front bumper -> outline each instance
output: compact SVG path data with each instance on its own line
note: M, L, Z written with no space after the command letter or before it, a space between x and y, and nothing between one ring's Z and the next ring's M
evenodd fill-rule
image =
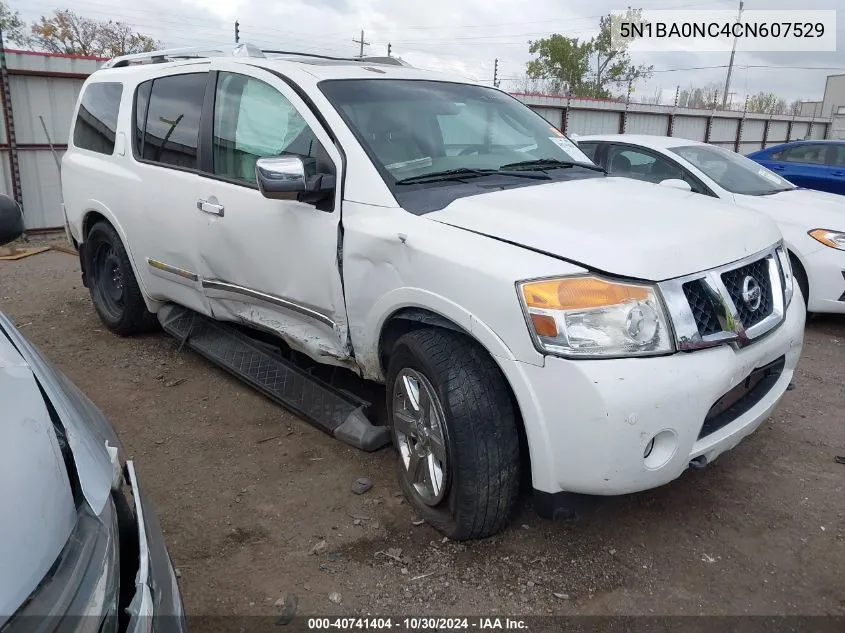
M502 362L502 367L514 389L524 419L531 456L534 490L546 493L570 492L594 495L614 495L630 493L663 485L680 476L694 460L707 463L739 443L769 417L790 383L802 348L805 316L802 301L796 296L789 306L784 322L776 329L743 349L727 346L661 357L596 360L569 360L548 356L543 367L517 362ZM782 374L757 402L719 429L698 439L709 410L724 394L747 378L754 370L784 357ZM644 455L651 439L658 437L647 459Z
M152 507L147 501L139 486L133 463L127 460L124 471L126 482L131 488L138 536L138 568L135 580L135 593L127 610L130 616L127 633L145 633L152 631L159 633L175 633L187 630L181 597L174 569L166 547L159 521Z
M845 313L845 252L829 247L824 247L805 256L803 263L807 276L810 292L808 303L809 312Z

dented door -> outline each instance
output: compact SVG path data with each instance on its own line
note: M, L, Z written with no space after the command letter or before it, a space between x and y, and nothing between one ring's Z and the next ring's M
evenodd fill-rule
M203 139L209 149L197 195L197 212L202 218L199 239L201 283L216 319L240 322L278 335L294 348L323 363L350 365L347 343L347 321L338 263L340 201L337 195L318 204L289 200L265 199L256 186L255 160L265 156L296 155L323 169L334 169L340 182L341 155L306 105L283 81L268 71L255 69L244 75L244 66L221 60L215 62L214 112L204 123Z

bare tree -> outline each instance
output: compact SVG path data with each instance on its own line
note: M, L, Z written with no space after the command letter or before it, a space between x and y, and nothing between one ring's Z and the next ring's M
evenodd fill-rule
M68 9L55 11L51 17L42 16L39 21L32 24L30 42L32 46L50 52L91 56L106 56L111 57L119 55L150 51L160 46L152 37L135 32L128 24L112 21L100 21L79 15Z

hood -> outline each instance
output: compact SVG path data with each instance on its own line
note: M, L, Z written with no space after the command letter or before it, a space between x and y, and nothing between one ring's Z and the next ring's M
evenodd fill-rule
M433 220L547 253L601 272L654 281L677 277L726 264L763 250L781 239L780 231L774 223L760 214L702 195L629 179L607 177L543 184L457 199L444 209L424 216Z
M60 447L46 406L31 368L0 329L0 400L3 404L3 419L0 425L0 502L3 508L3 519L0 523L0 616L0 623L17 609L41 581L64 547L76 521L76 509Z
M845 231L845 196L807 189L796 189L765 196L752 196L735 194L736 203L764 213L775 221L806 226L806 230L817 228Z
M112 459L120 448L113 431L97 409L27 341L6 317L0 312L0 400L3 404L3 422L0 426L0 503L6 511L0 525L0 617L11 615L39 584L65 545L77 519L77 513L61 448L42 390L47 396L63 427L73 458L83 497L95 514L99 515L108 500L115 475Z

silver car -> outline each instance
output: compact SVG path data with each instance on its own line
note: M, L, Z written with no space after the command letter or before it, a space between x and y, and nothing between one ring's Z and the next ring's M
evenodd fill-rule
M0 633L71 631L116 632L184 631L186 627L179 589L156 515L139 488L133 463L122 459L121 447L115 432L99 410L64 375L43 358L0 311L0 503L4 509L0 527ZM0 245L18 236L23 229L18 205L8 197L0 196Z

